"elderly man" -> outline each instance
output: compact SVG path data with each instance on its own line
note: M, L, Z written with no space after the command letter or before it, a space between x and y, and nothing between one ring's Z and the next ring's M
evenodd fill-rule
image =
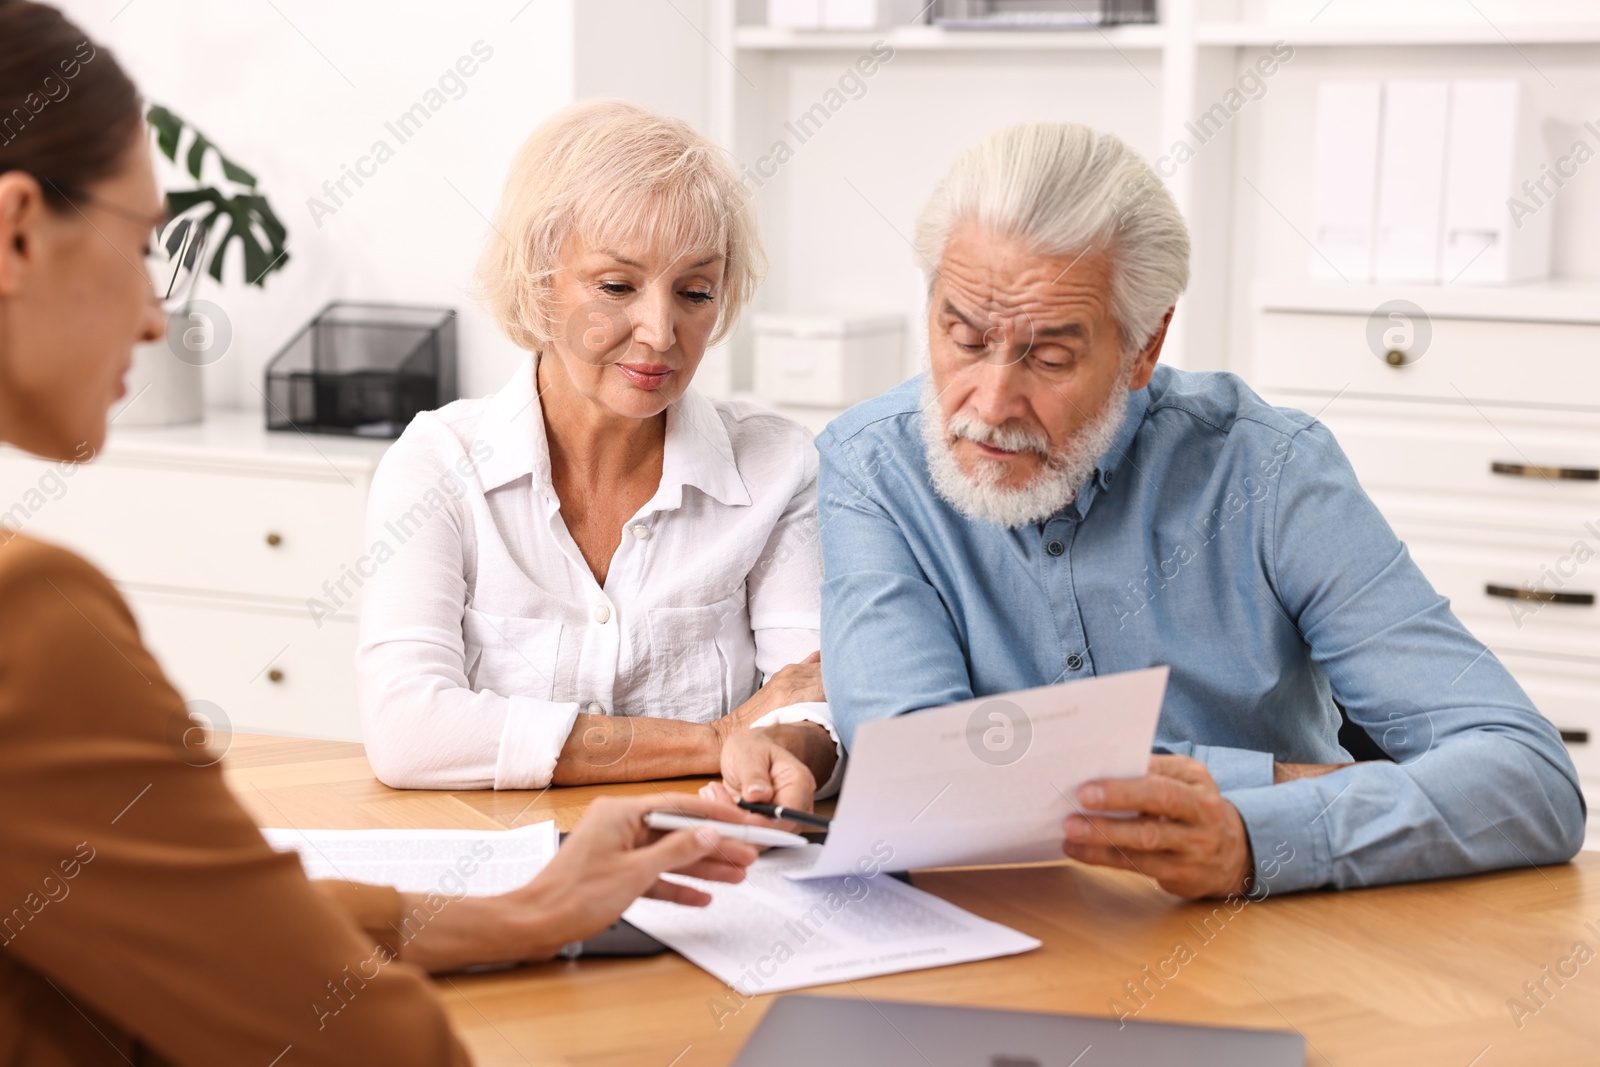
M1147 777L1087 784L1063 829L1065 854L1086 862L1142 871L1183 897L1367 885L1567 860L1581 845L1585 814L1575 770L1557 734L1492 654L1463 628L1370 501L1329 431L1308 415L1269 406L1233 374L1184 372L1157 365L1172 307L1187 283L1189 243L1183 218L1146 164L1115 138L1077 125L1032 124L1002 130L960 156L921 214L916 241L927 275L930 372L843 415L820 436L824 684L847 748L859 723L964 699L1164 663L1172 673ZM1356 763L1340 743L1341 708L1390 758Z

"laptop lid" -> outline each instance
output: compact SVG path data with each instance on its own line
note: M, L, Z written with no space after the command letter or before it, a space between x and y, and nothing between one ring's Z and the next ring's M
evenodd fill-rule
M734 1067L892 1067L1158 1067L1165 1064L1204 1067L1304 1067L1304 1039L1297 1033L1120 1020L1113 1018L1023 1012L847 998L785 995L777 998L740 1053Z

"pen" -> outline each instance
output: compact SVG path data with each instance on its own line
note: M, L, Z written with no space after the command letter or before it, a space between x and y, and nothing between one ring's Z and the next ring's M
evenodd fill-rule
M826 817L777 805L748 801L741 798L736 801L737 806L744 810L771 818L789 821L821 830L829 829L830 820Z
M649 828L660 830L696 829L702 826L712 827L721 837L745 842L756 845L779 847L802 847L811 843L799 835L775 829L729 823L696 817L663 812L651 812L646 814L644 821Z

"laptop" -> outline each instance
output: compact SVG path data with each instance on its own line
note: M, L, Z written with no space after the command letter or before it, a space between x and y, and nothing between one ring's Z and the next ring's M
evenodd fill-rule
M1305 1067L1304 1039L1296 1033L1119 1020L1115 1018L1050 1014L844 998L787 995L776 998L735 1061L735 1067L899 1067L1156 1067L1169 1064L1187 1067Z

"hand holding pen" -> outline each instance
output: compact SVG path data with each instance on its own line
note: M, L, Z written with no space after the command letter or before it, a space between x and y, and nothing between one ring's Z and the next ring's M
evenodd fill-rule
M825 831L829 828L830 820L826 817L784 806L750 801L740 798L734 802L741 809L773 819L787 821L817 830Z

